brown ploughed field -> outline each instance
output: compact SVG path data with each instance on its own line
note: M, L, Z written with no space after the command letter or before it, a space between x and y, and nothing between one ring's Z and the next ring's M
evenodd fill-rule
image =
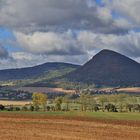
M92 118L78 117L55 116L39 115L15 114L11 114L5 113L7 114L0 114L0 140L140 140L140 121L127 121L107 120L100 120Z

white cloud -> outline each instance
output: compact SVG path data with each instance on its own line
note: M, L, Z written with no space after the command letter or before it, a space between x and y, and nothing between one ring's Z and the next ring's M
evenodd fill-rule
M124 29L120 26L116 26L115 21L112 16L111 10L107 7L101 7L97 5L95 1L92 1L92 6L89 6L88 1L90 0L35 0L1 0L0 3L1 4L0 11L0 25L3 26L9 27L15 30L27 32L33 31L40 31L57 30L80 29L87 29L99 32L116 32L122 30Z
M109 2L110 0L106 0L106 5L107 3L108 9L111 9L109 10L114 11L118 13L121 17L125 19L133 25L133 29L135 26L135 28L139 28L140 26L140 14L139 16L140 10L140 1L138 0L113 0L110 2Z
M88 52L97 50L106 49L111 49L125 54L129 56L134 56L136 57L140 55L140 33L136 32L132 32L132 31L127 34L120 35L112 34L108 34L94 33L90 31L83 31L77 32L75 36L72 35L74 34L70 31L62 33L55 33L51 32L43 33L37 32L33 34L27 35L29 34L19 33L15 33L16 38L19 46L28 52L35 54L59 55L66 55L64 56L71 55L84 55L88 54Z
M77 32L75 36L72 35L74 34L70 31L62 33L51 33L53 32L43 33L37 32L33 34L16 33L16 41L18 41L14 43L20 45L21 49L25 51L19 52L14 52L10 53L8 59L4 59L0 60L0 69L5 68L24 67L36 65L47 62L67 62L77 64L82 64L86 62L87 61L99 51L103 49L109 49L114 50L133 58L134 59L139 62L140 50L140 33L136 32L130 32L127 34L120 35L112 34L108 34L94 33L90 31L83 31Z
M73 33L70 31L62 33L46 32L36 32L32 34L26 34L18 32L14 32L18 46L25 50L26 51L36 54L41 54L58 55L78 55L84 53L84 51L81 47L79 50L79 47L76 41L73 37Z
M73 57L69 56L53 55L39 55L33 54L26 52L15 52L10 54L12 56L7 59L0 59L0 69L4 69L19 68L35 66L41 64L48 62L63 62L77 64L82 64L86 62L89 58L89 56L88 55L84 55L74 56Z
M107 34L109 35L103 34L97 34L90 32L81 32L78 37L78 40L81 44L82 45L86 47L87 46L89 50L100 49L98 50L105 49L109 49L117 51L124 54L132 57L136 57L140 56L140 33L133 32L129 32L128 34L123 35Z
M8 40L0 41L4 44L8 44L12 43L11 47L12 46L19 48L20 52L9 52L9 55L7 51L1 44L0 49L0 58L8 58L0 60L1 65L0 66L2 68L19 67L30 66L46 62L59 61L77 63L81 64L85 62L94 55L97 51L104 49L111 49L117 51L134 58L139 62L140 50L140 33L132 31L133 30L140 27L140 17L138 13L140 13L140 0L110 0L103 0L105 6L101 7L96 4L94 0L28 0L0 0L0 26L10 28L13 32L16 39L12 42ZM112 12L118 13L112 16Z

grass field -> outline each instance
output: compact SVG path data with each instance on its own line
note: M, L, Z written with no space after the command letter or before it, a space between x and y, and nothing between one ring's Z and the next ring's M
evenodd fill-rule
M86 114L81 113L77 114L74 112L69 113L59 112L46 113L42 112L7 112L0 112L0 127L1 125L0 134L0 139L3 140L58 140L139 140L140 138L140 125L139 114L137 113L126 114L122 113L121 114L107 113L84 113ZM126 116L128 120L124 120ZM81 116L86 115L83 117ZM118 117L113 117L116 116ZM120 118L121 120L118 119Z
M10 111L12 112L6 111L2 111L4 112L0 112L1 116L3 114L7 115L5 114L18 115L22 114L25 115L34 115L34 117L39 116L40 116L40 117L45 115L46 116L58 116L73 117L88 117L89 119L93 118L98 119L115 120L127 120L140 121L140 113L133 113L135 112L129 113L120 113L116 112L118 113L112 112L80 112L76 111L70 112L57 112L59 111L53 112L37 112L23 111L19 112L21 111Z

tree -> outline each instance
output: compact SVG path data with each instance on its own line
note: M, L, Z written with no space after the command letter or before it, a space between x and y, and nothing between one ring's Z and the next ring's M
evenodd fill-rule
M4 106L0 104L0 110L4 110L5 106Z
M109 103L112 103L116 105L118 102L118 94L113 94L108 96Z
M94 109L95 112L99 111L99 109L98 105L96 105L95 104Z
M34 108L35 111L39 111L39 109L40 109L38 105L37 104Z
M85 90L87 91L83 91L80 95L79 102L81 105L81 110L84 111L91 110L89 111L97 110L95 109L96 103L96 101L94 96L92 95L91 94L90 90Z
M108 96L109 102L109 103L113 104L117 107L118 107L120 112L122 112L125 105L125 102L128 95L126 94L118 93L120 94L113 94Z
M53 106L50 107L51 111L55 111L55 107Z
M80 94L79 102L81 105L81 111L86 111L87 109L87 97L88 95L87 94L83 92L83 93Z
M23 106L22 109L24 111L28 111L28 108L25 106Z
M38 105L38 107L41 106L42 106L44 111L45 111L47 99L47 95L42 93L34 93L32 96L33 104L35 107L36 109Z
M48 112L49 110L50 112L51 107L49 106L46 107Z
M55 101L55 110L56 110L60 111L61 110L61 106L63 98L61 97L56 97L54 103Z
M135 104L137 103L137 97L133 96L130 96L129 98L129 102L134 105Z
M133 105L131 104L126 104L126 109L130 110L128 111L131 112L133 108Z
M98 99L100 104L101 104L102 107L102 111L104 111L104 106L107 101L108 103L108 100L107 95L100 95Z
M34 111L34 106L32 104L29 109L31 110L29 111Z
M66 111L69 111L69 102L70 104L69 96L67 95L63 97L63 103L67 104L66 105Z
M16 111L20 111L20 107L16 107L15 109Z
M105 107L105 109L109 112L118 112L115 106L116 105L111 104L107 104Z
M9 111L13 111L14 109L15 108L11 105L6 109Z
M133 96L130 95L127 99L128 100L128 104L130 104L129 107L129 112L131 110L132 111L136 111L134 109L134 105L137 104L137 97ZM130 110L130 106L131 104L131 108Z
M89 95L88 98L88 103L90 111L93 111L94 109L95 112L99 110L97 109L99 109L97 104L96 103L95 97L93 95Z
M122 112L124 107L125 107L126 103L126 98L127 100L128 96L127 94L117 94L116 96L119 109L120 112ZM115 103L115 105L116 105L116 104Z
M135 104L134 107L134 111L136 111L140 112L140 104Z

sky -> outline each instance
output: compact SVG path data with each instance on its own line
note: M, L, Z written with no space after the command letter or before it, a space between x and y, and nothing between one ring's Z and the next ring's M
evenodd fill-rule
M121 53L139 62L140 62L140 0L71 0L4 0L0 0L0 69L19 68L24 67L28 67L48 62L64 62L76 64L83 64L93 57L97 53L103 49L108 49L116 51Z

